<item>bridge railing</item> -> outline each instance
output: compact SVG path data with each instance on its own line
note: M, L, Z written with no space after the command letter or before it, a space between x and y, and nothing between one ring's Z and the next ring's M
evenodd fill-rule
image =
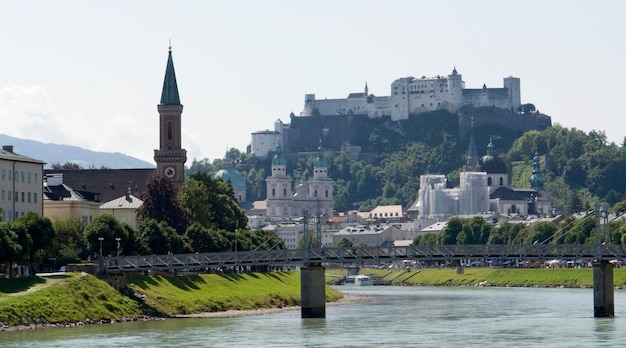
M127 272L185 270L198 271L237 266L271 266L302 265L306 263L358 263L394 261L407 259L425 261L449 261L475 259L488 260L505 260L510 259L543 261L557 258L567 260L589 259L595 257L595 245L575 245L551 244L521 245L447 245L380 247L311 248L307 250L299 249L242 251L232 252L154 255L109 257L104 259L105 272L112 273ZM624 249L622 245L604 245L602 249L603 259L624 259Z

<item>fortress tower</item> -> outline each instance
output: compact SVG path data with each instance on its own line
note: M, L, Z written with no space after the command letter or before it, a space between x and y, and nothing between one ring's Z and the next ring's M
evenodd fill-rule
M177 189L181 186L184 179L184 165L186 161L186 150L182 148L181 123L181 116L183 108L180 102L172 56L171 45L168 52L168 58L160 104L157 106L159 114L159 149L154 149L154 159L157 165L156 174L168 177Z

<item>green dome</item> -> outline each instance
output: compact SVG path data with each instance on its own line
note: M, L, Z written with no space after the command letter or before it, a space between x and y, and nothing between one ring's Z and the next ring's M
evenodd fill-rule
M226 182L230 182L233 189L246 189L246 183L245 179L242 174L236 170L232 169L225 170L227 169L222 169L217 172L214 176L215 179L220 179Z

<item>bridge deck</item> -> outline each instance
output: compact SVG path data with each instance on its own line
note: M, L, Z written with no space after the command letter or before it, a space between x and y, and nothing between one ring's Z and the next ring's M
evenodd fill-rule
M176 270L180 271L205 270L238 266L294 266L323 263L358 264L400 260L439 261L454 261L474 259L491 260L506 260L510 259L529 260L548 260L556 258L567 260L589 259L594 257L596 249L594 245L541 245L447 245L392 247L365 247L310 249L267 250L212 253L175 254L161 255L108 257L103 260L105 273L112 273ZM604 245L602 249L603 259L623 259L624 250L622 245Z

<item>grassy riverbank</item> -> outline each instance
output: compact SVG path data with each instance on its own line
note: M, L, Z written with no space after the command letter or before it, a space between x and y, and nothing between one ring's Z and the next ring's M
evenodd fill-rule
M297 306L300 302L300 272L284 272L233 274L208 274L181 276L160 276L128 275L127 280L127 289L121 292L116 290L107 283L91 275L73 273L44 277L34 277L0 280L0 327L30 326L49 324L108 322L130 318L183 315L195 313ZM461 275L454 269L391 270L361 269L360 274L376 275L393 285L418 286L474 286L481 283L496 286L583 287L593 287L593 270L589 268L583 269L512 269L466 268ZM626 288L626 268L614 269L614 285L618 288ZM328 287L326 293L327 301L331 302L342 298L341 292ZM345 269L327 269L327 281L345 275Z
M202 312L209 312L266 308L276 308L299 305L300 301L300 273L294 272L283 272L236 274L209 274L182 276L160 276L128 275L127 280L128 288L122 292L116 290L107 283L91 275L75 273L45 277L35 277L0 280L0 326L31 326L43 324L110 321L149 316L169 316ZM340 292L327 287L326 295L327 301L335 301L343 297Z
M500 269L484 268L465 268L462 274L457 274L456 269L433 269L427 268L419 270L412 269L411 271L397 270L361 269L359 274L373 275L381 277L385 280L390 281L392 285L446 286L460 286L477 285L481 283L493 286L503 286L524 287L528 286L547 287L576 287L589 288L593 287L593 268L572 268L550 269L543 268L535 269L524 269L504 268ZM626 268L615 268L614 273L614 287L619 288L626 288Z

